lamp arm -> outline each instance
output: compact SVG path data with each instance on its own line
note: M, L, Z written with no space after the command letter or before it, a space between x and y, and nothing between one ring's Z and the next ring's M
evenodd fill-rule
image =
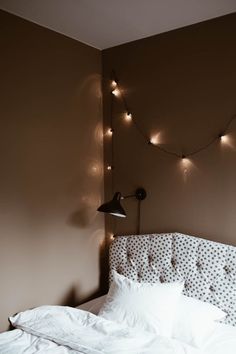
M121 199L126 199L134 197L136 197L136 195L134 194L131 195L121 196Z
M146 192L144 188L140 188L136 189L135 193L130 195L122 196L121 195L121 199L125 199L134 197L138 200L141 201L139 200L144 200L146 197Z

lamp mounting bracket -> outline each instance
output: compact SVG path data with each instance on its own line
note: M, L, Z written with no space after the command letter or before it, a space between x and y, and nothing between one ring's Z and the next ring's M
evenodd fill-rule
M143 188L137 188L135 192L135 196L137 200L143 200L145 199L147 194L145 189Z

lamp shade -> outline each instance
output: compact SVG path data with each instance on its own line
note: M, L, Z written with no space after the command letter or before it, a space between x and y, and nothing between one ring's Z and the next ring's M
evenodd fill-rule
M122 206L121 205L120 201L121 199L121 194L120 192L116 192L114 195L112 200L108 202L101 205L97 210L97 211L111 214L112 215L120 217L126 217L126 213Z

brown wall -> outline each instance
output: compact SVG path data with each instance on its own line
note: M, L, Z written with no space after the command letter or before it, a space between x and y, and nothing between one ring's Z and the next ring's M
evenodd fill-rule
M104 128L109 127L110 86L109 77L112 69L115 69L134 117L144 132L149 136L160 132L160 141L163 147L181 153L187 153L205 144L219 133L231 116L236 113L236 14L227 16L109 49L103 52L104 90ZM186 172L180 159L164 154L144 141L132 124L127 124L123 119L123 109L119 99L116 100L114 117L115 189L127 195L141 185L147 189L148 197L143 203L141 230L142 233L176 231L192 234L236 245L236 121L231 125L228 144L223 144L219 141L208 149L192 157ZM128 214L128 219L119 219L115 228L107 223L108 232L113 229L119 234L136 232L136 201L128 200L123 202ZM110 137L105 138L105 164L110 163ZM106 198L111 197L109 172L105 173Z
M51 31L1 11L0 16L0 161L0 282L1 289L0 318L0 330L7 328L7 317L21 310L43 304L74 304L89 296L99 288L99 248L104 236L103 216L95 212L103 196L103 168L101 82L101 53L97 50Z
M100 82L101 78L101 55L97 50L1 11L0 20L1 79L0 84L1 103L0 108L0 246L1 318L0 329L5 329L7 325L6 318L15 312L43 304L76 304L97 291L99 287L100 252L104 234L103 216L95 212L103 197L102 114ZM231 116L236 113L236 46L236 14L228 16L103 51L104 91L104 126L108 129L110 114L110 84L108 80L112 68L116 71L134 117L148 136L159 132L162 146L180 153L186 153L204 144L217 135ZM146 143L132 125L123 121L123 108L117 98L114 117L115 135L114 144L115 158L114 189L128 195L139 186L144 186L148 193L147 199L143 202L141 232L179 231L198 235L223 242L228 242L236 245L236 182L236 122L231 126L228 144L218 143L192 158L188 167L184 168L180 159L166 155ZM111 225L111 218L107 217L107 230L119 233L136 233L136 201L126 199L123 203L129 216ZM105 166L110 162L111 146L109 137L105 136ZM105 172L106 199L111 198L110 172Z

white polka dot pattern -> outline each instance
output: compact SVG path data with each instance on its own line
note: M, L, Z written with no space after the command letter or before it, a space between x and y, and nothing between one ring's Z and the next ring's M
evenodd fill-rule
M212 303L223 309L228 314L224 322L236 326L236 247L214 242L199 238L178 233L169 233L167 234L135 235L125 236L117 236L112 243L110 247L110 269L114 269L125 276L133 280L141 282L167 282L174 281L178 279L184 279L185 283L184 294L198 299ZM110 281L112 280L111 271L110 273Z

